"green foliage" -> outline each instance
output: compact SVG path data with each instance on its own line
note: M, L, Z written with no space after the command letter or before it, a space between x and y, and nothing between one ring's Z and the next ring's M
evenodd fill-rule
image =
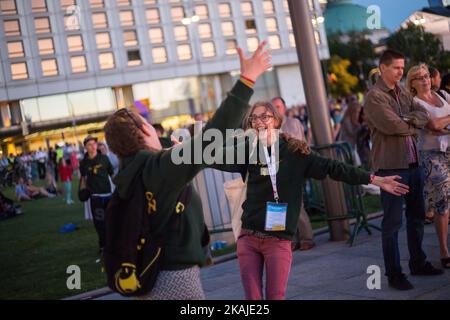
M330 92L333 97L337 97L346 96L352 94L353 90L358 84L358 78L349 73L348 69L352 63L347 59L343 59L336 55L331 57L328 68L328 71L331 76L329 80L329 84Z

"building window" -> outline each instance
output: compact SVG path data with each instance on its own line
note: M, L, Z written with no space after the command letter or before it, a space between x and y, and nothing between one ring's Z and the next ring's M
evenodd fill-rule
M144 0L144 4L156 4L157 2L157 0Z
M53 39L51 38L45 38L43 39L38 39L38 43L39 55L46 55L53 54L55 53Z
M288 30L291 30L289 31L293 30L292 25L292 21L290 17L291 16L287 16L286 18L286 22Z
M46 60L42 60L41 62L42 72L43 76L53 76L58 75L58 69L56 59L48 59Z
M320 45L322 41L321 42L321 37L319 32L316 30L314 31L315 41L317 45Z
M190 45L187 44L177 45L177 51L178 59L181 60L188 60L192 59L192 54Z
M289 37L290 46L294 48L296 47L295 39L293 33L291 33L290 32Z
M82 37L81 35L72 35L67 37L68 49L69 52L73 52L82 51L84 50L84 47Z
M8 53L8 58L12 58L23 57L25 56L24 51L23 45L22 41L12 41L14 42L9 42L7 43Z
M15 0L1 0L0 3L0 8L2 15L13 15L17 14L17 10Z
M214 43L212 42L204 42L201 44L202 56L206 58L213 57L216 55Z
M43 17L45 18L35 18L34 20L35 28L35 32L38 33L50 33L51 31L50 22L48 17Z
M148 24L156 24L160 23L159 9L153 8L151 9L147 9L146 12L146 20Z
M287 0L283 0L283 8L286 13L289 13L289 7L288 2Z
M98 49L110 48L111 46L111 41L110 36L108 32L103 32L105 33L97 33L96 36L96 44Z
M171 15L172 19L174 22L178 22L182 20L185 16L184 9L183 7L175 7L171 8Z
M264 0L263 3L263 8L264 14L274 14L274 8L273 1L271 0Z
M251 37L247 39L247 48L249 52L254 52L257 48L259 44L258 38L254 37Z
M162 43L164 42L164 38L162 28L150 28L148 32L150 41L152 43Z
M212 32L211 25L207 23L202 23L204 24L199 24L198 27L199 37L203 39L206 38L211 38L212 36Z
M128 66L134 66L141 65L142 61L141 60L140 51L138 50L129 50L131 51L127 51Z
M134 24L134 20L133 11L121 11L119 14L120 19L120 23L122 27L129 26L133 26Z
M18 63L12 63L11 66L11 70L12 80L17 80L28 79L28 74L26 62L20 62Z
M47 12L47 9L46 0L32 0L32 12L34 13L38 13Z
M124 46L128 47L129 46L137 46L138 44L137 35L135 31L134 30L130 30L128 31L124 31L123 35L124 37Z
M19 20L7 20L5 21L4 22L4 32L6 36L17 36L21 35Z
M247 16L252 16L253 14L253 7L251 2L242 2L241 5L241 9L242 15Z
M165 47L154 47L156 48L152 48L152 55L153 63L163 63L167 62L167 53Z
M256 23L254 19L248 19L250 20L245 20L245 26L247 35L248 34L252 34L257 32L256 29Z
M281 48L280 39L278 35L269 35L268 40L269 45L272 50L280 49Z
M188 35L187 28L186 26L175 26L174 29L175 40L178 41L184 41L189 39Z
M99 59L100 69L104 70L107 69L111 69L115 67L115 65L114 56L112 52L108 52L104 53L100 53L99 55Z
M68 7L76 5L76 0L61 0L61 8L63 9L67 9Z
M237 45L236 40L226 40L226 54L228 55L232 55L237 53L236 49L237 47Z
M89 0L91 8L104 8L104 0Z
M277 32L278 30L277 22L276 18L268 18L264 21L266 21L266 26L267 32Z
M79 21L78 16L69 15L65 15L64 18L64 23L65 31L69 31L80 30L80 25Z
M220 3L218 9L219 7L219 13L220 17L224 18L228 18L231 17L231 8L229 3Z
M107 28L108 27L108 23L106 13L95 13L93 14L92 15L93 25L95 29L103 28Z
M85 56L73 56L70 58L71 64L72 73L80 73L85 72L87 71L87 67L86 60Z
M208 9L207 5L197 5L195 8L195 15L197 15L201 20L209 18Z
M234 26L233 22L229 21L226 21L221 23L222 32L223 36L233 36L235 33Z
M131 6L131 0L117 0L117 6Z

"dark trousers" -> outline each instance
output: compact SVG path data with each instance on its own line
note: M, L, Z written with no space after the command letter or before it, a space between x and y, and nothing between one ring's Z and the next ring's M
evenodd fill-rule
M38 170L39 178L42 179L40 180L45 179L46 173L46 167L45 163L38 162Z
M381 190L381 198L384 215L382 223L382 243L386 274L388 277L402 273L402 269L400 263L400 255L398 243L398 233L402 225L403 207L406 202L406 225L408 249L410 254L409 269L416 269L422 267L426 260L426 256L422 249L422 243L424 232L424 228L423 223L425 215L425 210L423 192L424 179L423 168L415 166L408 169L386 170L379 170L376 175L383 176L397 175L401 177L401 182L409 186L409 193L404 196L396 196Z
M91 209L93 218L94 226L98 235L99 241L99 245L100 249L103 249L105 245L105 220L106 208L111 197L107 197L91 196L90 201Z

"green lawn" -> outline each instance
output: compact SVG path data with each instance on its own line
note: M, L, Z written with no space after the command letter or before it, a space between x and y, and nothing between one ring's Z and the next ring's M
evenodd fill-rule
M95 263L98 249L96 232L91 221L84 220L83 204L77 201L74 205L69 206L65 204L61 197L53 199L44 198L28 202L23 202L22 206L25 212L21 217L0 221L0 281L1 285L0 294L0 299L59 299L106 286L105 277L100 271L99 265ZM81 269L81 290L69 290L66 286L67 275L66 270L69 265L78 265ZM368 213L380 210L378 197L369 196L365 198L365 205ZM67 234L59 234L59 228L68 223L75 223L80 229ZM215 256L233 251L234 247L230 247L214 253ZM313 229L325 226L326 222L313 222ZM13 189L8 189L3 192L9 197L13 197Z

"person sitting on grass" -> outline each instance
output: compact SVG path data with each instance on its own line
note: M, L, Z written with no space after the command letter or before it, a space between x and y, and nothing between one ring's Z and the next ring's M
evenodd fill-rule
M42 196L50 198L53 198L57 195L47 191L45 188L41 187L34 186L31 179L28 179L26 184L26 188L27 190L29 195L33 198L40 196Z
M18 202L19 201L28 201L32 200L32 195L28 193L27 187L24 182L24 180L21 176L18 180L18 181L15 188L15 194Z

